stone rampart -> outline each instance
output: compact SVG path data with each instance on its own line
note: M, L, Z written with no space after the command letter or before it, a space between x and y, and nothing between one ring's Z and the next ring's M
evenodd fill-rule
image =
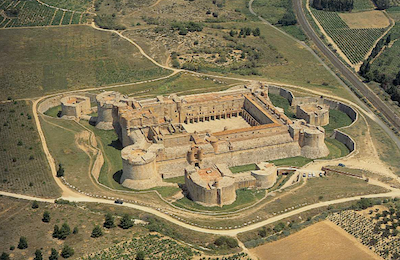
M340 130L335 130L333 135L333 139L334 138L345 145L349 150L351 152L353 152L355 149L356 145L353 139L348 135L343 132L339 131Z
M279 95L283 97L288 100L290 105L292 105L294 104L296 99L292 92L289 90L282 88L278 86L270 85L268 85L268 92L273 93L271 94Z

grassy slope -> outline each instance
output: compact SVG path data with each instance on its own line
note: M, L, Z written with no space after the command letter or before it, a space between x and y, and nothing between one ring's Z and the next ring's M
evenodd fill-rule
M337 129L346 126L350 125L352 122L352 121L348 116L348 115L343 112L336 110L330 109L329 112L329 124L325 126L324 126L327 136L330 136L333 132L334 129Z
M180 207L189 209L193 210L208 211L221 211L219 212L236 210L250 205L261 199L265 196L265 190L238 189L236 192L237 196L236 200L232 204L221 207L215 206L217 207L206 207L196 203L189 199L185 197L173 203L175 205Z
M98 31L88 26L76 26L72 27L52 28L37 28L0 31L0 47L2 51L0 55L0 81L3 82L1 87L0 100L3 100L10 96L15 98L39 96L44 94L86 87L101 86L125 82L130 82L159 77L169 74L169 72L154 65L140 54L138 50L128 42L107 32Z
M54 181L45 156L41 148L40 140L37 133L31 109L31 102L24 101L20 101L15 103L0 104L0 138L1 142L0 147L0 189L8 191L42 197L58 197L61 193Z
M91 6L92 2L91 0L43 0L42 2L46 3L53 6L60 8L77 11L85 11Z

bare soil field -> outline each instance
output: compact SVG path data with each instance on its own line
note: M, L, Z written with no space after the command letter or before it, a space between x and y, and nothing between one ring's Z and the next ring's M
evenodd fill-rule
M295 234L278 241L277 241L260 246L250 250L250 252L261 260L267 260L271 259L278 260L294 259L299 260L310 260L314 259L337 260L345 259L360 260L364 260L381 259L367 248L360 243L353 237L337 226L329 221L323 221L306 228ZM287 250L289 248L292 250Z
M364 29L377 28L385 28L389 26L390 25L390 21L389 20L382 11L374 10L372 11L352 13L339 13L340 18L352 29L359 29L366 28Z

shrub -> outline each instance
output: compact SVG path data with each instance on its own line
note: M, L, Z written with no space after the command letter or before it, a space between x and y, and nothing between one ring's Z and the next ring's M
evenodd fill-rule
M74 249L68 246L69 245L64 245L63 250L62 248L61 256L64 258L68 258L74 255Z
M54 238L58 238L60 234L60 230L58 226L59 225L55 225L53 230L52 237Z
M112 228L115 227L114 218L111 213L107 213L105 216L105 221L103 225L104 227L110 229L108 228Z
M29 248L28 247L28 243L26 237L20 237L20 238L17 248L22 250L23 249Z
M220 236L222 237L218 237L215 241L214 244L219 247L226 248L233 248L238 247L238 243L236 239L232 237Z
M98 226L95 226L93 230L92 229L91 237L93 238L97 238L103 235L102 229Z
M132 227L133 225L133 223L131 219L130 215L126 214L124 214L119 224L119 228L120 227L124 229L128 229Z
M37 249L35 252L35 256L34 260L43 260L43 255L41 250Z
M61 228L59 234L58 238L63 240L66 239L67 236L71 234L71 230L68 224L66 223L64 223Z
M78 234L79 230L78 227L74 227L73 232L73 234Z
M0 260L10 260L9 254L8 254L4 252L3 252L0 257Z
M136 256L135 259L136 260L144 260L145 258L145 253L143 251L139 251Z
M57 177L61 177L64 176L64 169L61 163L60 162L59 167L57 171Z
M43 214L43 216L42 221L46 223L50 222L51 217L50 219L50 213L47 211L46 210Z
M32 206L31 205L32 209L36 209L39 208L39 205L37 201L33 201Z
M53 248L51 248L51 255L49 256L49 260L58 260L58 257L59 255L57 250Z

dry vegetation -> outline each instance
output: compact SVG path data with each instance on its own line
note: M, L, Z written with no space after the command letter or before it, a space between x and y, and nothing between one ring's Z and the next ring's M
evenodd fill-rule
M306 228L290 236L275 242L269 243L250 250L253 253L261 259L271 259L282 260L297 259L299 260L314 259L339 260L344 259L365 260L380 259L362 245L354 238L333 224L328 221L324 221Z
M0 144L0 189L12 192L32 195L42 197L56 197L60 195L60 191L53 179L48 163L42 150L41 145L32 114L32 103L27 101L18 101L6 103L0 105L0 140L2 140Z

